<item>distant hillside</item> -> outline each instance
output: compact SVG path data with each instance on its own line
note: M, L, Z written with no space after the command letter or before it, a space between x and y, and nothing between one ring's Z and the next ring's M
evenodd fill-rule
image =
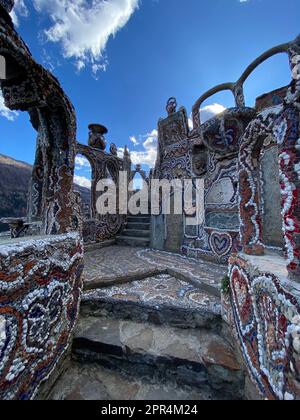
M22 217L26 215L27 203L27 192L32 170L32 166L24 162L18 161L6 156L0 154L0 218L5 217ZM75 185L75 189L81 193L82 200L84 204L89 204L90 190L81 186ZM0 232L7 230L4 225L0 225Z

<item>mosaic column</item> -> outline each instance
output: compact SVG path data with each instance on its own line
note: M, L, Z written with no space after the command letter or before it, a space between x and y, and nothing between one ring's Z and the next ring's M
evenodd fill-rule
M241 143L242 144L239 157L239 197L240 219L241 224L240 229L241 242L245 253L251 255L263 255L264 253L262 223L262 219L259 208L259 170L257 162L254 158L254 145L257 141L257 134L261 128L260 125L260 121L256 121L254 120L248 127Z
M52 110L47 109L42 111L43 119L43 124L46 128L47 132L46 136L47 140L43 154L47 158L43 161L47 163L44 169L44 196L43 194L45 234L62 234L73 230L73 182L75 162L76 130L76 124L74 114L66 114L62 117L60 108Z

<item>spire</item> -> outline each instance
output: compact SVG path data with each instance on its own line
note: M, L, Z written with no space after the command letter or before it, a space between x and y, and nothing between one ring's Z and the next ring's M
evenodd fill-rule
M130 158L130 153L128 148L126 144L124 151L124 158L125 156Z

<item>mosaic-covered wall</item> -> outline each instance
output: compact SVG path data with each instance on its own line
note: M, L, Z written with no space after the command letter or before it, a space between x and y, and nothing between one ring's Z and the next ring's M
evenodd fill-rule
M76 122L75 111L72 104L62 89L58 81L51 73L35 62L27 46L15 30L9 14L13 6L14 1L0 0L0 54L5 62L5 79L1 80L0 84L5 104L10 110L25 111L29 113L32 125L38 134L37 139L36 155L32 177L29 219L42 222L43 226L42 231L46 234L62 234L74 230L74 221L78 215L74 214L73 207L73 184L76 138Z
M117 155L117 148L113 143L110 148L110 153L105 152L105 143L100 147L90 141L90 146L77 143L77 154L83 155L90 163L92 171L91 194L91 212L90 217L83 220L83 238L86 243L90 243L101 242L115 238L118 233L124 228L127 219L125 215L119 214L118 210L116 215L99 215L96 208L97 200L100 194L97 190L97 183L104 179L112 179L118 188L119 182L119 171L122 171L123 167L123 162ZM93 141L97 141L97 133L94 134L91 131L90 138L93 134ZM103 136L98 135L98 139L104 140Z
M76 121L74 108L55 77L51 73L35 62L27 46L15 30L9 14L14 6L14 0L0 0L0 56L5 65L5 78L0 80L0 85L5 104L9 109L28 112L33 127L37 133L36 156L32 175L28 213L28 222L38 222L40 233L48 235L22 239L2 240L0 246L0 400L26 400L34 398L38 393L41 386L57 369L67 353L78 315L82 285L83 261L83 246L79 233L69 233L80 229L81 217L78 195L73 193L73 185L76 141Z
M77 321L82 285L83 261L83 245L78 234L74 233L69 235L46 237L41 239L8 241L1 244L0 249L0 400L27 400L35 397L41 384L50 377L68 349L74 327Z
M203 223L191 226L186 224L185 214L181 219L176 215L154 217L152 223L153 237L152 246L160 244L160 248L183 253L189 257L210 259L226 263L231 252L238 250L239 227L238 196L238 159L239 143L246 127L255 114L254 110L247 108L242 110L232 109L228 110L223 114L201 125L201 132L189 130L186 110L182 108L177 112L175 99L171 98L167 104L168 118L159 121L158 157L153 177L160 179L192 179L194 184L194 196L196 189L196 180L200 178L204 179L204 196L205 218ZM174 248L168 246L171 231L176 240L182 235L181 246ZM157 233L164 236L158 240ZM163 227L159 226L163 223Z
M232 319L229 317L238 339L245 362L252 379L256 385L262 398L284 400L300 399L300 291L291 284L282 283L282 279L271 273L258 270L255 265L244 256L230 257L230 281L232 312ZM269 267L272 267L272 259L269 259Z
M194 173L194 177L204 177L204 197L205 219L203 225L190 227L186 225L183 252L188 256L211 259L221 262L227 262L229 255L239 249L239 226L238 203L238 156L239 144L245 128L256 112L248 107L240 110L233 108L201 125L201 131L198 136L193 138L193 145L192 154ZM191 134L196 135L197 131Z
M246 130L241 143L239 155L239 201L241 242L243 249L243 253L231 256L229 266L230 294L232 317L229 310L225 319L233 326L248 370L260 393L263 398L285 400L300 399L300 262L300 178L299 174L300 156L300 36L296 40L279 48L280 52L286 52L289 56L292 73L292 81L289 87L281 91L277 105L265 107L275 93L265 96L260 106L261 110L249 125ZM273 227L265 226L267 207L264 201L264 189L274 189L274 180L268 181L259 164L260 157L270 150L272 146L272 155L278 163L279 173L277 180L281 196L280 204L281 220L285 249L284 257L277 253L269 250L266 241L266 230L273 236ZM276 215L272 224L277 224ZM278 211L276 202L273 210ZM276 199L276 191L272 199Z

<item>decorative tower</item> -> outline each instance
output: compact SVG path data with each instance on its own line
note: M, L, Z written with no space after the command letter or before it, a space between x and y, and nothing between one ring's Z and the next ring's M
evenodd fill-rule
M102 125L98 124L91 124L88 126L89 130L89 138L88 143L90 147L96 148L105 151L106 147L106 141L104 135L108 133L108 132L107 128Z
M127 171L128 175L128 177L130 177L132 164L130 153L127 146L126 145L124 150L123 165L123 171Z

